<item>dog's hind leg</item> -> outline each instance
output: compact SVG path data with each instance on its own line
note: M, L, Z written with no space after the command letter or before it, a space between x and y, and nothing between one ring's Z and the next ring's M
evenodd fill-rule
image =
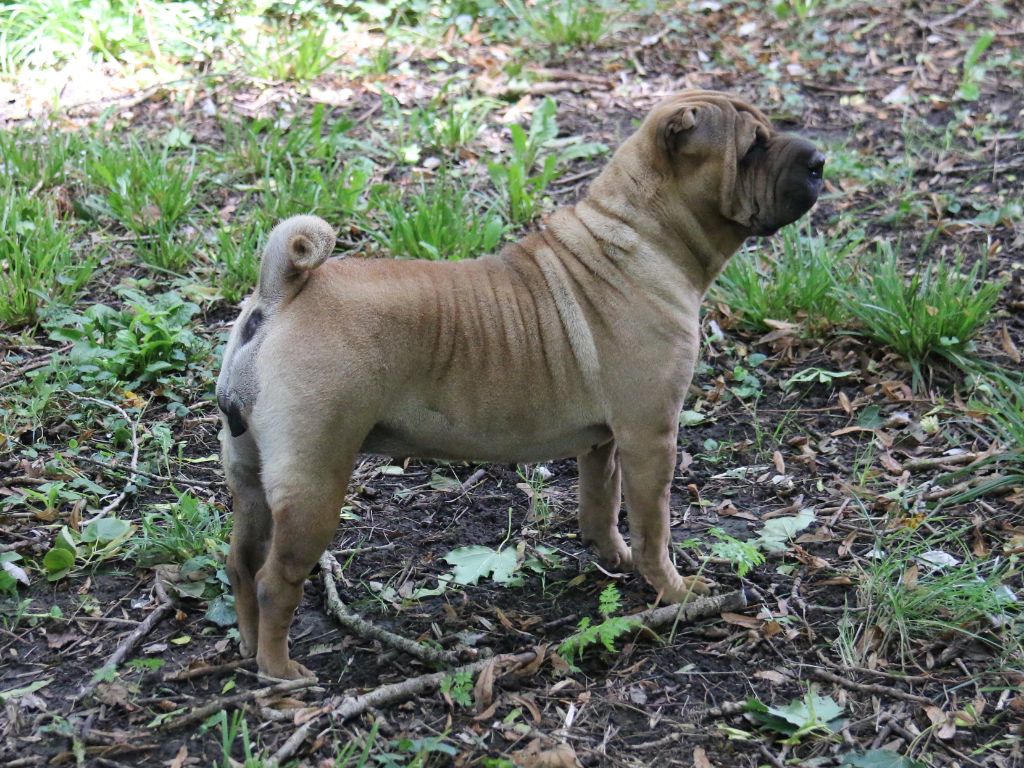
M612 569L630 570L633 564L630 550L619 531L617 525L621 502L621 474L614 440L578 456L579 478L579 511L578 516L582 539L595 547L602 561Z
M256 576L256 590L259 608L259 641L256 657L260 672L276 678L292 679L314 675L302 665L288 658L288 632L301 597L304 581L331 541L336 530L355 456L354 452L323 465L313 474L308 464L295 457L291 460L275 461L269 459L264 475L273 518L273 535L266 559Z
M270 541L272 522L270 510L261 480L259 454L251 433L231 438L226 427L221 432L223 466L232 497L232 531L227 570L235 600L240 636L240 651L243 658L255 655L258 645L258 628L259 610L256 596L255 575L262 566Z

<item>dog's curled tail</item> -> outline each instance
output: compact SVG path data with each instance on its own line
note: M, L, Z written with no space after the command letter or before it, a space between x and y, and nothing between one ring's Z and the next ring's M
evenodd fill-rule
M310 215L299 215L287 219L279 224L272 230L262 257L259 284L259 295L262 304L268 308L284 304L296 295L304 284L310 271L320 266L332 252L336 241L336 231L321 218Z

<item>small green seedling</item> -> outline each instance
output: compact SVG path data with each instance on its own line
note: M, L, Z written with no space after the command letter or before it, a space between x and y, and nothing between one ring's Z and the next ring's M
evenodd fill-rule
M599 644L607 651L612 652L616 650L615 642L620 636L641 625L640 620L634 617L613 616L620 609L621 597L616 585L612 582L601 592L598 611L603 620L595 625L590 617L584 617L579 621L576 632L564 640L559 647L559 653L571 667L575 669L574 660L582 659L584 652L592 646Z
M848 377L854 375L854 371L832 371L816 367L809 367L798 372L780 385L785 390L790 389L794 384L807 383L830 384L836 380Z
M453 703L464 708L472 707L473 674L465 669L443 679L440 687L441 693L450 698Z
M985 68L982 63L982 58L995 39L995 34L987 30L978 37L964 56L961 80L958 91L958 96L965 101L977 101L980 96L980 85L986 73Z
M736 570L739 577L743 579L750 570L764 563L765 559L763 554L759 550L757 544L737 539L718 528L712 528L709 532L717 540L712 544L711 551L712 555L726 560L732 564Z
M843 707L830 697L819 696L813 689L809 689L805 696L780 707L769 707L753 697L746 702L746 717L761 729L785 737L781 742L786 745L798 745L808 737L833 739L845 723L839 719L843 712Z
M90 522L80 533L64 525L57 534L54 544L41 561L49 581L56 581L82 569L117 556L128 542L138 526L114 517L106 517Z

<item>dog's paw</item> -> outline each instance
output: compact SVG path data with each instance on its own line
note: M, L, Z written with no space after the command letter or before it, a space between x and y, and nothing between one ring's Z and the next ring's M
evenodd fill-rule
M627 573L633 571L633 558L629 549L624 545L620 548L612 548L606 549L598 548L598 558L602 566L609 571L617 573Z
M672 584L660 590L661 598L665 603L684 603L711 593L712 583L699 576L688 576L674 579Z
M632 571L634 567L634 562L631 550L619 534L617 532L611 537L583 536L583 541L594 549L602 566L611 572L626 573Z
M282 665L258 664L259 673L264 676L281 680L293 680L307 678L318 679L316 675L306 667L298 662L293 660L288 660Z
M241 658L245 659L252 658L256 653L256 648L254 644L250 644L243 636L239 642L239 653Z

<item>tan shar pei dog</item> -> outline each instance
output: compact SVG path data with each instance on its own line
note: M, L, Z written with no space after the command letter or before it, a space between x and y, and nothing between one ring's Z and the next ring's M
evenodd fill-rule
M682 601L709 588L697 577L681 577L670 561L669 497L676 462L679 415L699 350L699 305L711 282L748 237L770 234L808 212L821 191L824 157L809 141L777 132L761 111L727 94L689 89L660 101L614 155L580 202L550 214L545 227L499 253L461 262L326 260L336 243L333 227L313 216L295 216L274 228L263 255L258 287L245 303L226 347L216 392L223 419L222 456L235 510L228 568L236 600L242 655L255 654L260 672L280 679L311 674L289 656L287 637L305 580L334 534L357 453L521 463L578 456L581 535L612 569L636 569L665 601ZM628 515L629 543L617 528L623 491Z

